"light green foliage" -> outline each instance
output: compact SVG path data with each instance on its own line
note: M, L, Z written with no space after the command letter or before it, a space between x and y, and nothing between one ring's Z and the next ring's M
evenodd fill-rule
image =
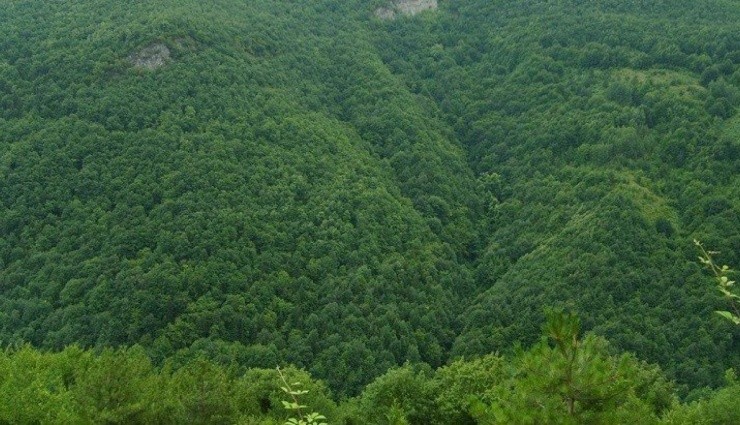
M473 396L477 402L491 403L495 395L495 389L503 382L506 377L507 362L503 357L491 354L481 357L468 360L458 360L437 370L431 383L438 411L438 418L433 422L438 424L453 423L463 425L471 425L475 423L474 418L469 413Z
M398 423L413 424L471 424L475 423L469 412L471 398L475 396L487 400L497 384L501 382L505 363L501 357L490 355L478 359L468 360L458 360L431 373L428 369L408 365L390 370L367 386L358 399L345 404L345 409L351 412L345 416L353 423L362 423L386 425ZM375 412L371 416L366 412Z
M75 402L75 398L69 387L74 382L74 370L83 353L77 348L69 348L62 353L55 355L42 353L26 345L18 349L5 349L0 354L0 422L11 423L45 423L60 424L80 422L82 418Z
M207 424L216 424L228 422L236 415L237 407L234 402L235 398L233 380L227 370L209 361L202 359L195 359L176 371L171 376L171 383L179 397L179 404L182 410L183 419L188 423Z
M198 358L189 360L177 369L167 365L161 369L153 369L140 348L94 352L71 347L59 353L43 353L30 347L4 351L0 356L0 388L5 396L0 401L0 423L144 423L149 424L210 423L262 425L340 424L355 425L543 423L580 424L654 423L677 424L730 424L738 420L734 401L738 395L738 382L732 369L725 374L725 387L715 391L705 391L702 399L686 404L679 403L674 388L657 367L648 365L627 354L614 355L604 340L593 335L578 338L578 323L573 315L553 314L542 340L533 347L511 356L490 355L470 360L459 360L436 370L408 365L388 371L365 388L358 398L341 401L338 407L329 397L325 385L304 371L291 367L278 369L251 369L241 372Z
M735 376L734 371L731 370L727 372L726 387L720 389L703 399L687 404L677 406L666 414L662 423L673 425L719 425L740 423L740 409L737 408L737 404L740 397L740 385Z
M198 424L276 424L285 422L292 412L280 406L280 379L274 375L276 371L252 369L243 374L201 358L194 358L174 371L169 365L155 370L140 347L118 350L106 349L98 353L71 347L59 353L44 353L27 346L16 349L8 349L0 353L0 389L4 396L0 398L0 423L40 423L177 424L187 423ZM284 372L289 379L303 379L311 394L305 394L304 400L329 415L335 415L336 406L327 395L324 385L314 380L307 373L288 367ZM320 425L323 421L319 414L302 415L307 424ZM269 381L261 379L271 373Z
M391 425L409 425L410 423L406 416L403 408L398 405L394 403L394 404L390 406L384 416L382 422Z
M99 355L87 355L77 365L72 392L79 409L86 420L95 423L148 423L148 416L156 411L151 404L156 389L152 373L152 366L149 359L140 347L123 350L104 349Z
M429 423L430 419L437 417L433 390L430 386L428 371L424 371L407 364L399 368L392 369L376 379L365 388L360 399L361 413L366 416L371 410L374 414L366 419L370 423L389 425L406 423L412 425Z
M512 359L506 379L494 387L487 404L479 400L472 407L473 416L482 424L532 424L539 423L566 424L657 423L660 414L668 408L673 400L672 389L661 376L659 371L648 367L629 355L616 356L610 355L605 341L593 335L580 339L578 319L571 314L551 313L545 331L553 347L545 339L526 352L522 352Z

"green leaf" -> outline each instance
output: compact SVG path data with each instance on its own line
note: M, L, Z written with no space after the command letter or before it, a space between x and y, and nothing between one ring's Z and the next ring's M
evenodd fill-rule
M734 323L740 325L740 317L733 315L731 312L727 311L716 311L714 312L726 319L729 320Z

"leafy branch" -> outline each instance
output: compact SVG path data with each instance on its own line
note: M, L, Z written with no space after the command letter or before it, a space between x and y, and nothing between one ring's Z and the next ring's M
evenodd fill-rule
M701 254L699 257L700 262L706 266L712 273L718 283L718 289L729 302L731 311L714 311L719 315L737 325L740 325L740 295L733 292L735 281L729 279L729 275L734 271L726 265L718 266L714 261L713 256L719 253L715 251L707 251L702 244L698 240L694 240L694 244L699 248Z
M301 382L294 382L293 384L289 384L282 372L279 366L276 369L284 385L280 389L291 397L292 401L281 400L285 410L294 411L297 416L288 419L285 423L285 425L327 425L325 421L326 417L316 412L304 414L304 409L308 409L308 406L300 404L299 397L308 393L310 391L297 388L301 386Z

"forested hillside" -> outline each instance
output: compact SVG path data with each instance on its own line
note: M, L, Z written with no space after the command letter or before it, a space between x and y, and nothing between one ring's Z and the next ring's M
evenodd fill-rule
M514 341L534 342L543 319L542 306L559 304L578 311L590 328L620 347L663 365L682 383L713 382L726 366L739 364L737 336L705 320L714 303L692 260L696 254L690 237L702 239L723 253L722 262L740 263L740 122L734 113L739 103L740 7L716 2L651 2L646 10L643 4L575 2L544 8L540 2L459 2L435 19L397 22L380 36L379 50L393 71L402 74L411 90L434 98L468 155L469 164L478 177L485 206L481 221L483 243L473 267L480 295L467 304L461 318L463 328L452 351L456 354L476 354L505 349ZM403 46L384 51L383 46Z
M506 423L506 409L490 406L508 388L542 388L504 375L476 376L455 386L491 382L490 393L440 394L446 370L497 359L536 376L531 356L550 356L540 334L548 307L576 312L600 355L629 369L624 387L657 418L676 397L695 399L728 382L714 397L674 413L678 423L733 398L738 386L724 371L740 368L740 330L711 313L725 304L696 258L695 238L719 253L716 261L740 267L740 5L734 0L547 1L537 0L440 0L438 8L381 20L377 12L387 1L164 0L155 2L0 0L0 339L5 347L33 346L5 354L0 365L11 369L25 358L63 376L84 376L104 347L120 348L120 352L150 387L158 378L179 389L203 363L233 385L244 371L290 364L327 383L326 401L363 394L356 409L384 405L415 424L462 415L461 423ZM383 400L383 374L389 373L430 388L425 395L441 405L408 407L402 398ZM652 373L669 401L645 401ZM70 393L59 398L72 413L88 397ZM471 394L480 398L476 409L463 406Z

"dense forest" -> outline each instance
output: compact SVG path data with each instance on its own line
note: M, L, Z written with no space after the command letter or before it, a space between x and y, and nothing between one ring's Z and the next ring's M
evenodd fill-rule
M507 424L711 424L724 425L738 423L737 399L740 395L740 382L731 369L725 375L725 386L693 402L679 403L675 386L657 367L641 361L631 354L613 355L607 342L593 333L579 339L579 320L573 315L551 310L541 341L508 357L490 354L470 360L461 359L434 370L422 363L392 368L366 386L358 397L335 402L331 390L304 371L291 367L284 369L241 368L234 364L228 366L200 357L177 367L169 362L157 369L140 346L115 350L105 349L95 354L72 345L57 353L43 353L27 346L0 353L1 389L4 395L0 400L0 418L6 423L29 423L216 424L229 423L270 425L299 423L306 425L323 423L307 419L313 413L321 415L327 423L392 425ZM296 411L288 394L297 394L296 405L306 407Z
M420 13L388 12L389 1L164 0L153 2L0 0L0 342L0 422L23 423L282 423L289 414L282 407L278 365L309 389L307 404L335 423L728 423L738 420L740 328L712 313L727 304L698 260L694 238L715 252L718 263L740 266L740 5L736 0L439 0ZM578 359L582 375L560 374Z

